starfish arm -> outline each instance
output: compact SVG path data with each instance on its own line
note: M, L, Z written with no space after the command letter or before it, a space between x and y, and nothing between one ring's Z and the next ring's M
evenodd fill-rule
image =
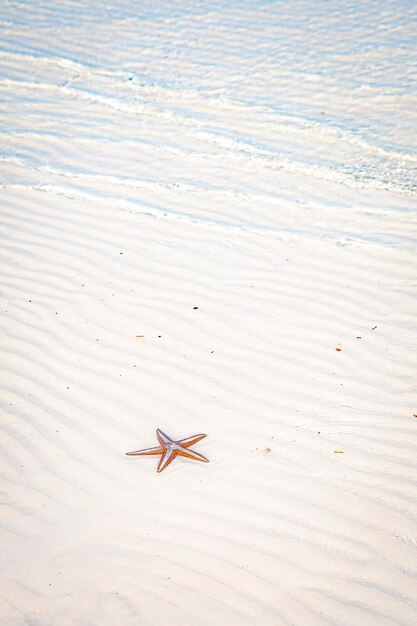
M173 442L173 440L171 439L159 429L157 429L156 433L158 440L161 445L162 446Z
M170 449L165 449L165 452L161 458L158 465L157 472L159 473L163 471L174 459L176 454L174 450Z
M181 446L185 448L187 448L193 445L198 442L202 439L208 435L205 434L199 434L174 442Z
M163 446L157 446L159 447L154 447L146 449L134 451L132 452L127 452L126 455L154 455L161 454L165 451L165 447Z
M186 449L188 448L178 447L176 451L178 455L195 460L201 461L204 462L210 462L207 458L200 454L192 450Z

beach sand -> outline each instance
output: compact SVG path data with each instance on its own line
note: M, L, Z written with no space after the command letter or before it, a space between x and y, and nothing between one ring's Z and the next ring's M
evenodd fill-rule
M3 6L0 91L2 175L0 194L1 259L1 477L2 485L0 622L6 626L154 626L191 624L237 626L411 626L416 623L417 571L416 234L415 189L411 184L417 146L410 131L416 105L410 89L410 5L363 3L356 8L348 3L186 3L36 3ZM126 457L125 452L157 445L156 428L177 439L202 432L208 436L193 447L211 461L207 464L179 458L157 475L158 457Z

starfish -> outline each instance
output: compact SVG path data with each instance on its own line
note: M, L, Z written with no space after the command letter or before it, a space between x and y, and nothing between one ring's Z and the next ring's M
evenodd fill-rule
M158 465L157 472L162 472L174 459L177 455L204 462L210 462L207 458L200 454L189 449L189 447L206 437L206 434L200 434L176 441L173 440L165 434L160 429L156 429L156 433L160 446L125 453L130 456L153 455L161 454L162 455Z

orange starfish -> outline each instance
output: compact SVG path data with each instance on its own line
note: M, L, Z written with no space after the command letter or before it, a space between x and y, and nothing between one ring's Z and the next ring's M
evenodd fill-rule
M161 458L158 465L157 472L162 472L174 459L178 455L192 459L205 462L209 462L207 458L200 454L188 449L189 447L206 437L206 434L195 435L181 440L175 441L170 438L159 429L157 429L156 433L160 446L126 453L128 455L134 456L149 455L155 455L162 454Z

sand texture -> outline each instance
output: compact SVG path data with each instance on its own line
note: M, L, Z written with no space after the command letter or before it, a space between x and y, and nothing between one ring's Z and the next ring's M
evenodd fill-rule
M408 626L417 624L417 405L416 100L412 68L413 41L412 2L254 2L32 0L2 2L0 58L1 402L0 624L8 626ZM126 457L125 452L158 445L156 427L175 439L208 433L193 449L210 459L210 464L179 458L157 475L158 457Z

